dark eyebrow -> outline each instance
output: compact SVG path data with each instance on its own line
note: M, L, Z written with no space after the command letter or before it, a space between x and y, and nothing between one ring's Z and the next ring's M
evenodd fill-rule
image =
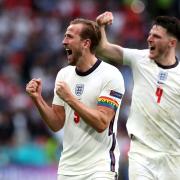
M74 37L70 34L66 34L65 32L64 37Z
M153 34L154 37L160 38L163 37L157 34Z
M155 33L149 32L149 37L150 35L158 38L159 38L163 37L161 36L160 35Z

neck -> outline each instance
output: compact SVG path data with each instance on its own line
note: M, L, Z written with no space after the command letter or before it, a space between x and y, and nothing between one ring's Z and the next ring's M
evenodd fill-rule
M166 66L171 66L175 64L176 63L176 59L175 56L171 59L167 59L166 61L164 60L155 60L155 62L161 65Z
M81 57L81 59L80 59L78 64L76 66L77 70L81 72L86 72L87 71L96 63L97 59L95 56L96 55L89 54L91 55L86 55L85 57Z
M156 59L155 62L161 65L166 66L171 66L175 64L176 63L176 59L175 52L170 52L169 54L165 54L159 58Z

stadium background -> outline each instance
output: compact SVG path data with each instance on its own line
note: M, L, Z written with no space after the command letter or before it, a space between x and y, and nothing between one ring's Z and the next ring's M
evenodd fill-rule
M66 55L61 43L64 33L69 21L77 17L81 17L94 20L99 14L107 10L112 11L115 17L113 25L107 28L108 36L111 41L126 47L137 48L147 48L146 39L152 19L158 15L170 15L180 18L180 0L0 0L0 180L55 180L58 161L62 148L62 140L63 132L53 133L46 127L25 91L25 85L32 77L40 77L43 82L43 95L50 105L53 95L54 81L56 74L60 68L66 65ZM125 79L126 91L120 113L118 128L118 139L120 146L121 153L120 164L120 176L119 180L128 180L127 173L127 153L129 145L125 124L129 113L129 109L131 101L131 91L133 84L130 68L126 67L119 67ZM180 57L180 49L178 49L177 56Z

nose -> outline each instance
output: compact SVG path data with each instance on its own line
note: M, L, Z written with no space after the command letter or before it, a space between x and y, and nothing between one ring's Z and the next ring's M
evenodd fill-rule
M152 41L153 40L153 36L151 35L149 35L147 39L147 41Z
M64 38L62 42L63 45L66 45L67 43L66 38Z
M149 35L147 39L147 42L151 42L152 40L152 36Z

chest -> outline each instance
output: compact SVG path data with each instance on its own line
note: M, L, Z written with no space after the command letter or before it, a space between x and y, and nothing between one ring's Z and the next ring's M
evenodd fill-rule
M167 69L163 69L159 67L155 64L150 62L144 62L137 65L133 73L134 77L134 89L135 93L139 95L141 92L141 96L145 98L143 99L151 98L148 100L152 101L152 100L158 103L164 103L165 105L170 104L174 104L179 105L180 103L178 100L180 99L180 71L176 68Z
M104 82L102 78L100 77L91 76L89 77L71 76L72 77L67 77L66 82L68 83L72 93L74 94L74 96L82 102L89 106L93 107L94 106L97 104L97 98L98 98L100 94L103 89L103 84Z

